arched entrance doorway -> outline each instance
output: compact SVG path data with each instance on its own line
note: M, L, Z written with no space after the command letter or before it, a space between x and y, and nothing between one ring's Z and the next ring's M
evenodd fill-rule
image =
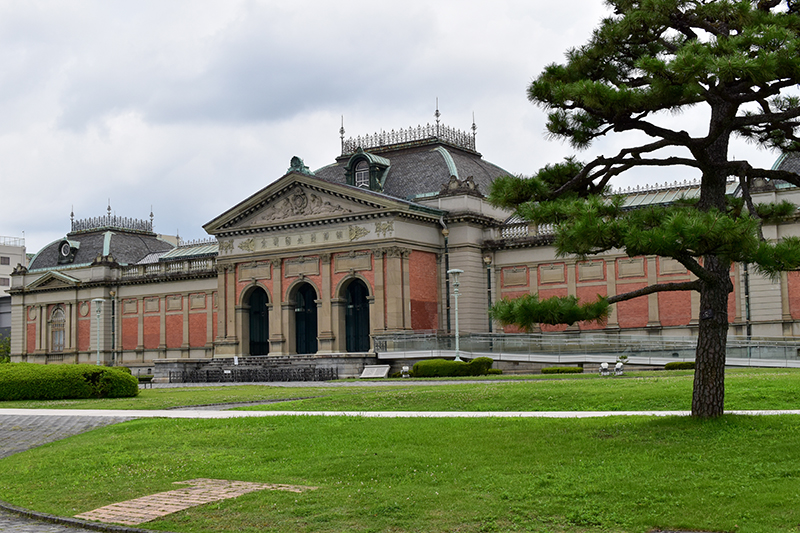
M346 348L347 352L365 352L369 350L370 340L370 327L368 293L368 289L362 280L354 280L346 287L346 309L345 316Z
M317 352L317 306L315 301L317 297L315 289L309 283L304 283L297 290L295 300L295 324L296 354L313 354Z
M253 290L248 300L249 310L249 329L250 355L265 355L269 353L269 323L268 300L266 292L262 288L258 287Z

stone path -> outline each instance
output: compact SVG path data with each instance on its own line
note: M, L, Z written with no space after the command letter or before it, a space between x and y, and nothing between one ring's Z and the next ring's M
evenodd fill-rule
M318 487L275 484L271 484L209 479L196 479L173 484L188 485L187 487L151 495L107 506L77 515L76 518L129 525L136 525L192 507L226 499L233 498L252 492L264 490L280 490L300 493L307 490L313 490Z

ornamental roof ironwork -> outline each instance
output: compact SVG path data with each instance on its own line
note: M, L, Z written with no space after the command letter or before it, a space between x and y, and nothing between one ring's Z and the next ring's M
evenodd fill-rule
M71 233L82 233L110 229L136 232L153 233L153 225L152 221L124 217L120 217L115 215L107 215L99 217L93 217L71 221Z
M475 133L469 133L446 126L437 122L436 124L429 124L396 131L382 132L371 135L352 137L346 140L342 138L342 155L349 155L355 153L359 147L365 150L385 147L400 144L430 141L440 141L466 150L475 151Z

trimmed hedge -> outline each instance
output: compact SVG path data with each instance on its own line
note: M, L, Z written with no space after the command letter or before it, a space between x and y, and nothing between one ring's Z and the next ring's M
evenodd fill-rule
M133 397L139 394L138 380L130 374L119 368L115 368L85 364L44 365L29 363L12 363L0 366L0 401L17 400L44 400Z
M673 362L665 364L665 370L695 370L695 362L690 361L688 362Z
M583 368L579 367L570 367L564 366L562 367L548 367L542 368L541 373L544 374L560 374L579 373L583 373Z
M440 359L436 359L421 361L414 364L410 373L411 377L447 377L487 375L493 363L493 359L486 357L479 357L468 362Z

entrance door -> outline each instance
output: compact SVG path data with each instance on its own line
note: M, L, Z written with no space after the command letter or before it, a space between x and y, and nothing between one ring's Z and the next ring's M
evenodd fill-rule
M249 312L250 334L250 355L265 355L269 353L269 317L267 305L267 294L262 288L256 288L250 296L248 303L250 308Z
M368 290L365 284L359 280L355 280L348 285L346 292L346 311L345 318L346 340L346 348L348 352L365 352L369 350L370 341L369 334L370 330L369 315Z
M313 354L317 352L317 318L316 291L311 285L306 283L300 286L297 291L295 313L296 345L296 352L299 354Z

